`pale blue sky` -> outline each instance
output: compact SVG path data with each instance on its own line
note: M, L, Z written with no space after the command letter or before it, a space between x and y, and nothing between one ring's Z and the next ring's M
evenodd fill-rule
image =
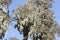
M54 11L56 18L55 19L58 23L60 26L60 0L54 0L55 2L53 4L52 10ZM22 34L21 36L17 30L12 27L15 25L11 25L10 27L9 25L9 29L6 34L5 37L5 38L9 37L7 38L12 37L16 37L21 39L22 38ZM9 14L12 15L12 11L17 7L15 6L22 5L27 2L25 1L27 0L12 0L14 1L10 4L9 9L10 10ZM56 35L56 40L60 40L60 37L57 37ZM14 23L13 21L12 23ZM10 35L9 36L9 34L10 34Z

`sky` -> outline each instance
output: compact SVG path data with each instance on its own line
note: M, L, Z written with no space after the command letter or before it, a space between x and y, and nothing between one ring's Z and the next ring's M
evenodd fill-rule
M12 24L13 22L14 24L9 26L9 28L7 32L6 33L5 38L14 37L16 37L20 39L22 38L22 34L21 36L18 31L16 30L18 29L14 29L13 25L14 26L15 23L13 20ZM52 9L54 11L54 15L57 17L55 19L60 26L60 0L54 0L53 6ZM17 7L15 6L22 5L28 1L24 0L20 0L16 1L18 0L13 0L9 7L9 9L10 13L9 11L10 16L12 16L12 11ZM55 34L56 40L60 40L60 37L56 37L58 36L56 35Z
M53 6L52 9L54 11L54 15L57 17L55 19L60 26L60 0L54 0ZM56 40L60 40L60 39L59 35L58 37L56 33L55 38L56 36Z
M55 19L58 23L60 26L60 0L54 0L53 6L52 9L53 10L56 17Z

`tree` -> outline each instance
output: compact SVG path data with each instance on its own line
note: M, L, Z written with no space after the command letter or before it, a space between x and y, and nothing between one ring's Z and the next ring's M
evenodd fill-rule
M28 11L27 6L23 6L25 7L19 8L16 10L14 10L18 12L18 15L15 11L13 16L15 17L13 19L17 20L17 25L15 25L15 29L17 26L18 30L19 31L22 33L23 30L23 33L24 39L22 40L27 40L28 36L29 28L31 25L34 25L28 22L29 20L26 18L28 14L26 13L29 13L29 9ZM25 13L25 14L22 13L26 12ZM21 12L21 13L20 14L20 12ZM19 18L20 18L20 19L19 20ZM27 19L24 19L25 18ZM26 23L26 24L25 25L25 23ZM27 23L28 23L28 24L27 25Z
M55 31L58 26L57 22L54 20L54 16L52 15L54 15L53 11L48 8L51 8L52 6L53 0L28 0L28 3L23 6L21 6L17 7L15 11L14 10L13 19L18 21L17 22L17 23L14 27L18 29L19 32L23 34L24 39L22 40L27 40L28 38L29 37L34 39L32 40L55 40L55 37L54 36L56 31Z
M7 28L10 23L9 15L7 14L9 14L8 10L9 12L8 8L9 2L12 0L0 0L0 39L3 39L4 36L8 28Z
M60 26L59 27L58 26L56 30L57 36L60 36Z

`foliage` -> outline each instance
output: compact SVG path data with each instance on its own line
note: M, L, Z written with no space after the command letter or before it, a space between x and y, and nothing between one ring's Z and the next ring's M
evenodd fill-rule
M7 3L7 0L0 0L0 39L2 39L4 36L8 28L8 26L10 24L10 19L9 19L9 16L8 13L6 13L6 11L9 11L5 9L8 9L8 4L6 4ZM2 6L4 4L4 6ZM2 7L1 7L2 6ZM4 11L5 10L5 11Z
M24 38L23 39L23 40L27 40L29 36L31 38L33 39L31 40L55 40L55 35L54 37L55 33L56 32L60 33L59 29L60 31L60 27L58 27L58 25L56 21L54 19L54 12L51 10L50 9L52 6L53 0L28 0L28 3L24 4L24 6L18 6L16 9L15 11L14 9L13 20L17 20L17 24L13 27L17 28L20 33L22 33ZM8 28L7 27L10 23L11 22L8 14L9 12L8 7L12 0L0 0L0 38L1 40L4 36ZM19 40L16 38L10 38L10 40ZM4 4L4 8L3 6Z
M34 38L32 39L35 40L34 37L34 35L37 31L38 35L38 39L43 40L55 40L55 36L54 36L56 31L55 31L57 27L58 24L57 23L54 19L54 15L53 17L54 13L53 11L49 9L50 7L51 9L53 0L28 0L28 3L21 7L22 6L17 7L15 11L14 10L13 19L15 19L16 20L17 18L17 26L16 26L18 29L18 31L23 33L24 38L27 38L22 40L27 40L28 37Z
M6 3L10 4L12 1L13 0L0 0L0 4L5 3Z

